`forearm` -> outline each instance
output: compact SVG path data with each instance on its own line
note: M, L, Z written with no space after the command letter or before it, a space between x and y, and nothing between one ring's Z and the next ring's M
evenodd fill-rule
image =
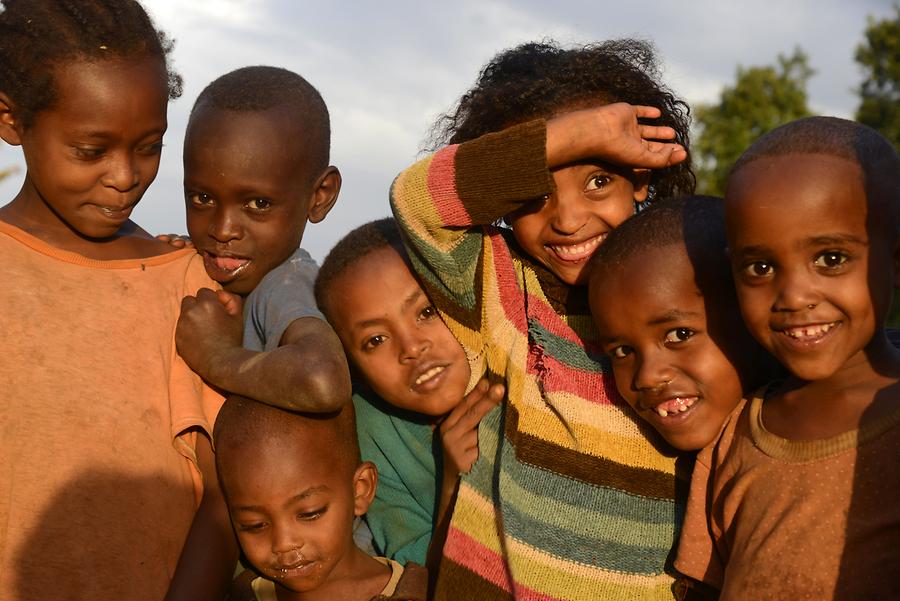
M432 538L428 551L426 562L430 574L436 574L441 560L443 549L446 539L452 514L452 509L455 504L459 485L459 474L454 474L445 470L441 484L440 495L438 500L436 518Z
M236 347L220 352L209 368L208 380L213 384L231 393L248 397L264 403L296 411L319 412L330 412L339 409L350 397L349 372L343 352L324 352L320 340L318 344L310 343L306 345L290 344L265 352L258 352Z

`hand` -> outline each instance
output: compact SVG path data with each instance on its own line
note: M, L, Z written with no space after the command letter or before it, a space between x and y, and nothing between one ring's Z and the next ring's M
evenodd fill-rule
M482 379L445 418L439 427L443 451L445 475L452 476L453 480L463 473L468 473L479 455L477 430L481 419L502 400L506 388L501 384L490 385L486 379Z
M194 246L190 237L188 236L177 234L160 234L154 237L158 240L168 243L175 248L181 249L182 248L193 248Z
M680 163L688 157L683 145L664 141L675 139L676 131L667 126L643 125L638 122L638 118L653 119L660 117L661 111L654 107L616 103L564 113L547 121L547 160L550 168L589 158L599 158L621 166L657 169Z
M240 297L231 293L204 288L199 290L196 296L187 296L182 300L180 316L176 328L175 339L178 352L189 366L204 378L211 379L210 373L224 362L224 357L230 349L241 348L243 335L242 301Z

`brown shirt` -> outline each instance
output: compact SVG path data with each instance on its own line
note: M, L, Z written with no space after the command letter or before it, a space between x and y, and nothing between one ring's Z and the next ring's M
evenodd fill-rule
M681 572L722 590L722 599L752 600L757 599L900 599L900 466L900 411L830 439L811 441L792 441L776 436L764 428L761 418L762 398L742 402L731 416L718 441L698 454L676 565Z

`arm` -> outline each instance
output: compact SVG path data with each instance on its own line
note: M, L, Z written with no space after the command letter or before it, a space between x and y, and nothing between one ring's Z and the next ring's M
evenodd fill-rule
M191 368L212 384L227 391L290 410L329 412L340 408L350 397L349 372L343 350L337 336L326 322L314 317L302 317L291 322L283 332L278 347L263 353L242 348L241 298L227 292L201 289L196 296L185 297L176 332L176 342L179 353Z
M461 474L468 473L479 456L478 443L478 426L481 420L487 413L501 402L505 389L501 384L490 385L486 379L482 379L447 416L440 426L441 443L444 457L442 478L433 538L428 553L427 566L436 573L444 545Z
M191 526L166 597L166 601L194 601L201 600L218 601L223 598L233 575L237 560L237 544L217 478L213 453L209 439L202 433L196 432L196 455L204 483L202 499Z

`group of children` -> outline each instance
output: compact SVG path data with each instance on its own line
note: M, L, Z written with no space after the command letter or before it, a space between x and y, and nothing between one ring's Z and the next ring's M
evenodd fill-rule
M724 199L692 195L687 105L660 83L652 48L625 39L566 50L550 43L527 43L497 55L433 133L436 151L398 175L389 194L394 217L368 223L347 234L318 266L300 246L307 222L321 222L338 199L342 176L330 163L329 111L316 89L296 73L273 67L246 67L221 76L204 89L191 112L183 149L188 245L153 238L128 218L158 169L168 99L180 94L180 79L167 65L172 45L135 0L4 0L0 20L0 138L22 148L28 169L21 190L0 212L1 329L9 343L0 371L0 590L10 599L504 599L855 599L900 597L893 571L900 563L900 510L889 500L900 491L900 354L883 327L900 267L900 157L883 136L851 121L817 116L790 123L759 138L734 165Z

